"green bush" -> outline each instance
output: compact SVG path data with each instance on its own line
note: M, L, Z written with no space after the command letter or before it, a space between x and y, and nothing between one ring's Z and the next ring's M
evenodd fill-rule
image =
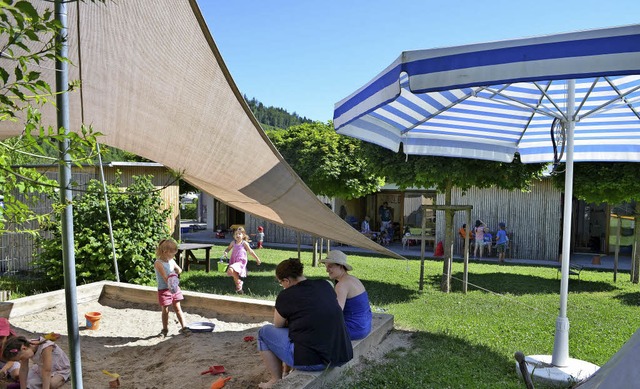
M155 278L153 264L157 242L169 235L167 221L170 210L162 210L162 199L148 176L133 176L133 182L125 192L119 189L120 179L114 184L107 186L117 261L121 281L133 283L147 283ZM102 184L96 180L90 180L86 193L74 199L73 208L75 260L77 281L84 283L116 279ZM40 239L42 251L35 264L44 272L47 278L62 286L64 281L62 258L61 226L59 222L53 222L46 228L54 233L52 239Z
M180 216L181 220L193 220L197 219L197 201L192 202L194 203L188 204L183 204L181 205L181 209Z

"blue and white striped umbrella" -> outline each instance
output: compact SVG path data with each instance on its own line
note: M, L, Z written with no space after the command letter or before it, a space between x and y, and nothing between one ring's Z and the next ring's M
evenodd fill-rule
M400 57L369 83L335 105L334 124L338 133L361 139L395 151L403 144L403 151L408 154L461 157L503 161L512 161L515 152L519 152L524 163L554 161L554 150L550 133L554 119L567 124L568 80L575 80L575 154L574 161L640 161L640 25L623 27L446 48L404 52Z
M374 79L335 105L334 125L338 133L374 143L397 152L401 143L406 154L459 157L511 162L517 151L524 163L566 162L565 198L563 218L562 271L559 315L557 319L552 365L565 367L572 364L568 354L569 322L566 315L567 305L574 161L640 161L640 25L613 28L447 48L405 52Z

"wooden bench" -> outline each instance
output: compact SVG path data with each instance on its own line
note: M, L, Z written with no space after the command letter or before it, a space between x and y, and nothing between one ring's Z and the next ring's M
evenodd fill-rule
M583 265L577 264L570 264L569 267L569 276L577 276L578 280L580 280L580 274L584 267ZM561 267L557 269L557 278L561 271Z

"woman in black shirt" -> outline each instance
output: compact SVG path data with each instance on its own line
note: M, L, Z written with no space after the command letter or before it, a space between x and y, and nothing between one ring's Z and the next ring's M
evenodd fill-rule
M269 388L282 378L282 362L299 370L322 370L329 367L342 365L352 359L353 351L344 321L342 310L336 299L334 291L330 283L325 280L307 280L303 273L303 264L297 259L292 258L281 262L276 269L276 277L284 289L279 294L276 300L273 324L266 325L260 329L258 336L258 348L265 364L271 375L270 381L259 384L261 388Z

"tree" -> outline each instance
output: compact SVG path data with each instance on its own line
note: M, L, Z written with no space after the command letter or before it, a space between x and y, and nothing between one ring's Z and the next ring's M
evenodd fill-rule
M582 162L574 164L573 193L576 198L592 203L602 203L617 204L635 201L634 221L635 225L635 245L640 241L640 200L640 166L633 162ZM635 284L640 282L640 254L636 248L632 267L633 271L632 280ZM565 172L554 176L553 183L559 189L564 190Z
M36 214L29 206L37 197L34 193L51 193L56 183L34 170L22 167L15 168L27 159L34 161L57 164L57 158L47 158L47 153L57 149L58 142L65 138L70 139L71 148L66 152L79 164L88 152L92 154L95 150L95 136L90 129L83 127L79 135L75 133L67 135L57 129L42 127L38 107L48 103L55 95L48 84L40 78L40 67L44 61L67 60L56 55L59 43L56 39L62 25L53 18L52 10L46 10L41 14L27 1L9 2L0 2L0 50L2 60L0 68L0 122L24 120L25 129L21 136L0 143L0 193L4 198L4 208L0 215L0 233L8 229L36 234L36 230L29 222L44 223L49 215ZM77 82L70 86L75 87Z
M171 210L163 210L162 199L148 176L135 176L127 191L121 190L119 177L116 183L107 186L114 239L120 279L125 282L145 284L154 278L153 260L157 243L170 234L166 222ZM76 196L73 210L76 266L78 279L85 283L116 279L112 256L112 248L110 239L102 183L96 180L90 180L85 194ZM36 262L37 267L50 279L61 287L63 280L61 226L59 221L53 221L46 228L52 232L52 237L42 240L42 252Z
M402 189L412 186L428 188L434 188L439 192L445 194L445 205L451 205L451 191L454 186L461 188L463 191L473 187L481 188L496 187L509 190L527 190L535 179L540 179L546 164L521 164L518 154L512 163L506 163L474 159L426 156L407 156L402 153L396 153L376 145L368 143L363 145L362 152L368 160L369 164L376 174L383 176L390 182L394 182ZM453 244L446 244L445 249L445 259L443 265L443 274L441 288L444 292L449 292L450 288L452 253ZM453 225L454 211L448 209L445 213L445 242L453 242Z
M295 171L310 188L316 194L349 199L362 197L367 194L376 192L384 183L382 176L374 173L371 167L359 151L363 142L353 138L340 135L336 133L331 122L325 123L315 122L298 125L285 130L268 131L267 134L278 150Z

